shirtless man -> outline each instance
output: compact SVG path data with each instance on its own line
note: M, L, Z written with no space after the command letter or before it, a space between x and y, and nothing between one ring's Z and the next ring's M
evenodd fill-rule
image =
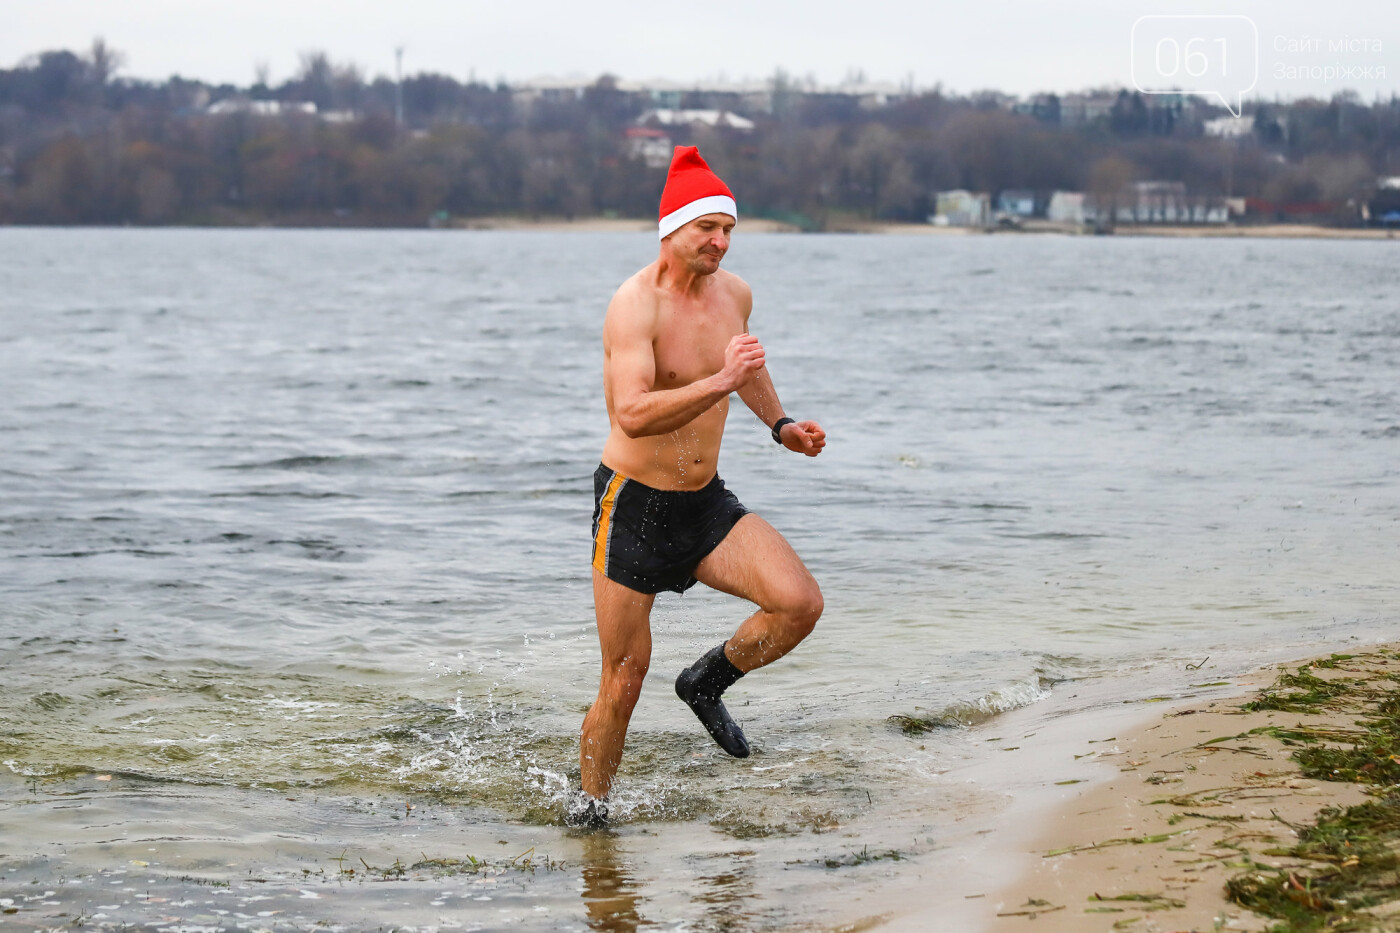
M595 478L593 588L602 659L601 688L582 726L580 761L583 793L570 808L569 821L594 826L606 822L606 799L621 758L628 724L649 666L651 647L649 616L657 591L683 591L697 582L753 602L758 607L726 643L711 650L677 678L676 690L727 754L742 758L750 754L746 739L719 696L740 677L785 655L811 632L824 607L818 585L786 540L766 521L744 508L717 475L717 461L731 393L735 393L771 430L777 444L813 458L825 447L825 434L816 422L787 419L764 363L764 348L747 330L753 295L741 278L720 269L737 216L731 193L692 147L677 147L661 202L660 257L622 284L610 303L604 323L604 387L611 428Z

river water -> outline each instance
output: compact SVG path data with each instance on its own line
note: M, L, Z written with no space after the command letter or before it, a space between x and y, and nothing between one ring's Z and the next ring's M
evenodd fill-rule
M726 264L755 288L753 321L788 413L822 422L830 445L816 461L781 452L743 406L733 408L720 467L729 487L785 534L822 584L827 610L814 635L789 658L742 681L729 697L757 752L742 763L724 757L670 691L674 673L729 634L748 608L702 588L657 599L654 659L615 792L616 830L588 835L558 825L568 787L577 785L577 728L596 688L598 658L588 579L591 478L607 428L600 383L602 313L616 284L655 255L647 234L0 229L0 905L24 922L177 928L778 929L878 916L885 893L947 880L964 834L981 831L1034 776L987 766L1008 751L996 714L1082 693L1098 705L1205 690L1263 664L1395 635L1400 536L1400 310L1394 242L1028 237L737 236ZM907 734L901 721L968 724Z

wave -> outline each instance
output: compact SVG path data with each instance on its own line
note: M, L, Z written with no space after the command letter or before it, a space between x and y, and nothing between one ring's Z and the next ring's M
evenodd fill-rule
M905 734L918 735L938 728L965 728L986 722L1004 713L1034 704L1050 696L1054 684L1063 680L1038 671L1033 677L993 691L971 700L958 700L929 716L898 714L890 716L889 721L899 726Z
M348 469L355 470L385 461L398 461L404 459L399 456L329 455L297 455L263 462L231 464L221 468L232 470L287 470L318 471Z

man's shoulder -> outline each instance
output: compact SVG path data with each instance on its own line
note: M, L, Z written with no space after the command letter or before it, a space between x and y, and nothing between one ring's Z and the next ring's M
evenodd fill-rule
M730 293L748 298L752 295L751 288L745 280L736 274L724 269L720 269L715 272L716 283Z
M630 325L641 325L654 318L658 305L656 290L651 284L647 275L649 267L642 269L624 281L615 292L608 306L606 317L607 322L613 324L624 322Z
M656 300L656 289L652 281L651 266L641 269L621 283L614 294L611 305L616 305L620 303L631 305L642 303L654 304Z
M639 270L621 283L615 292L614 300L620 297L630 300L645 297L654 290L648 274L652 269L650 265Z
M746 317L752 309L752 290L745 280L733 273L720 269L715 274L715 284L726 296L740 307Z

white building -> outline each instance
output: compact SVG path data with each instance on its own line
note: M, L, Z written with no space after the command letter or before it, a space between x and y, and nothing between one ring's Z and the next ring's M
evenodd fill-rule
M1047 220L1067 224L1095 224L1112 210L1114 222L1122 224L1225 224L1230 218L1234 200L1243 213L1243 199L1229 199L1188 194L1184 183L1164 181L1135 182L1110 203L1083 192L1058 191L1053 193L1047 208Z
M1234 139L1250 136L1253 132L1253 120L1241 117L1225 116L1204 121L1203 128L1205 136Z
M1069 224L1082 224L1092 221L1092 210L1086 203L1086 196L1083 192L1063 191L1054 191L1047 206L1047 219L1053 222Z
M1229 217L1228 206L1224 199L1188 195L1184 183L1168 181L1142 181L1134 184L1126 198L1120 201L1117 212L1119 222L1146 224L1181 224L1226 223Z
M959 188L951 191L937 192L936 197L936 213L929 221L937 226L984 227L989 224L991 215L990 196L984 193L974 193Z
M1086 94L1069 94L1061 98L1060 107L1060 121L1063 126L1072 127L1085 125L1110 115L1117 101L1116 93L1101 92Z
M665 132L659 129L644 127L629 127L625 133L629 158L641 158L649 168L667 168L673 156L674 149L671 137Z
M714 127L723 127L743 131L752 131L756 125L753 121L728 111L714 110L656 108L645 112L638 118L637 123L642 126L653 125L667 126L699 124Z
M229 97L216 102L206 108L206 113L213 115L244 113L253 115L274 117L290 114L316 115L318 106L313 102L290 102L248 99L244 97Z

